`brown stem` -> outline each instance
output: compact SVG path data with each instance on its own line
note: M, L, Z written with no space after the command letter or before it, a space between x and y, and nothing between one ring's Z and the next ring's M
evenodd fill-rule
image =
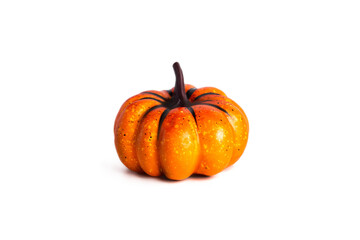
M186 95L185 89L184 78L182 70L179 63L177 62L176 61L173 65L173 67L176 77L176 81L174 91L174 96L173 96L175 104L178 106L182 106L183 107L188 106L190 102L189 101Z

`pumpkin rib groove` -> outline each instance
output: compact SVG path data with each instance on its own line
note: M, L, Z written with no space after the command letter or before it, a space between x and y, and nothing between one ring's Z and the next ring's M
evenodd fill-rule
M232 117L230 115L226 110L219 106L214 104L202 102L203 103L195 104L198 105L206 105L211 106L220 110L225 113L229 116Z
M157 101L158 102L163 104L164 102L158 99L157 99L150 97L143 97L145 98L141 98L137 100L144 100L148 99Z
M146 94L150 94L158 97L164 100L164 101L168 100L166 98L158 94L151 92L146 91L141 93Z
M238 109L239 111L244 113L243 109L233 100L230 98L226 96L220 95L221 94L214 96L216 98L212 98L205 100L203 100L200 102L211 101L215 103L217 103L219 104L220 102L224 104L229 103L227 104L231 104L234 107Z
M189 110L193 117L195 121L196 125L197 126L198 126L195 113L193 108L190 106L186 108Z
M173 93L171 89L167 90L164 91L167 91L171 98L173 95Z
M193 101L195 101L204 96L211 95L219 95L221 94L211 92L207 92L207 93L202 94L196 97Z
M170 109L167 108L162 114L159 121L158 132L158 136L160 133L160 132L162 124L164 121L170 110Z
M161 104L159 105L154 106L146 111L143 116L143 119L152 111L158 108L165 107Z
M187 98L190 99L190 98L192 95L192 94L198 89L194 87L194 88L189 89L186 93Z
M244 115L246 116L242 108L238 105L230 98L223 96L219 94L215 97L220 97L220 99L212 99L202 100L201 102L193 104L193 106L195 105L210 104L215 105L219 107L221 107L216 104L231 105L231 107L236 109ZM230 116L231 116L228 111L224 109L228 114Z

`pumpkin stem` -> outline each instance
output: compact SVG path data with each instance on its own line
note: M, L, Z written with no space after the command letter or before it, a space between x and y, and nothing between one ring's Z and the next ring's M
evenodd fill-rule
M174 99L177 103L176 105L182 106L184 107L189 105L189 101L186 95L185 89L184 78L182 70L179 63L177 62L176 61L173 65L174 73L175 71L176 81L174 91Z

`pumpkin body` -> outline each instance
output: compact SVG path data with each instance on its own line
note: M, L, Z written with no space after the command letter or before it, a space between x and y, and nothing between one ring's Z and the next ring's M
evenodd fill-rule
M228 97L218 88L206 87L198 89L191 85L184 85L183 81L182 72L179 65L175 62L174 67L177 78L176 87L170 90L143 92L128 99L121 107L116 118L114 128L116 149L120 159L128 169L138 172L143 172L152 176L159 176L163 174L169 179L178 180L184 179L195 173L209 176L214 175L236 162L244 152L248 138L249 126L247 118L241 107Z

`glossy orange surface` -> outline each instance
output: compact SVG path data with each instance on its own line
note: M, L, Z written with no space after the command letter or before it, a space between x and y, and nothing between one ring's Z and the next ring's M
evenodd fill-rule
M128 99L122 106L116 118L114 128L116 149L122 163L128 168L137 172L143 172L152 176L159 176L163 174L169 179L180 180L187 178L195 173L210 176L218 173L235 163L243 153L247 144L249 129L248 119L241 107L228 97L219 89L208 87L196 89L193 85L184 84L182 73L179 65L175 62L174 67L177 79L175 88L168 91L149 91L143 92Z

